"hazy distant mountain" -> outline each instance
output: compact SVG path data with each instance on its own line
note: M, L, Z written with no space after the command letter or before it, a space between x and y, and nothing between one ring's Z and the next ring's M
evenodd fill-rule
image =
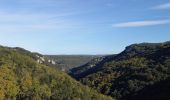
M57 67L63 71L64 71L68 72L70 69L81 66L85 64L95 58L101 57L103 55L45 55L45 57L54 61L56 66Z
M91 89L86 86L84 86L67 75L67 74L60 71L55 68L44 65L44 64L48 59L44 58L41 54L36 53L32 53L28 51L21 48L12 48L0 46L0 99L3 100L16 100L14 99L21 100L112 100L112 98L102 95Z
M169 83L170 71L170 42L166 42L164 43L148 43L134 44L127 47L126 48L123 52L117 55L111 57L110 59L106 60L104 59L96 63L95 61L89 62L91 63L87 64L82 67L75 68L71 70L71 75L82 82L82 83L91 87L106 95L109 95L118 99L124 100L138 100L138 95L140 99L141 100L145 100L150 97L150 100L159 100L155 98L161 98L166 97L163 99L158 99L161 100L165 100L165 98L170 98L170 90L165 88L167 87L168 89L169 85L165 82ZM93 62L95 63L95 65L90 68L89 65L91 64L93 65ZM159 90L163 90L163 93L159 92ZM89 68L85 71L84 68ZM150 93L152 95L147 95ZM149 88L146 87L151 87ZM144 92L141 91L146 91Z
M102 70L100 69L104 64L104 63L109 61L112 60L115 55L108 55L110 56L105 56L97 57L93 59L87 63L81 66L70 69L70 70L69 74L78 80L88 75L96 72L97 71Z

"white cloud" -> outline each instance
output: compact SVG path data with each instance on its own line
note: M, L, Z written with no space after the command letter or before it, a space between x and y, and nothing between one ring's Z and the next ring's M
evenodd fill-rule
M59 31L65 29L71 29L75 27L74 25L78 23L76 23L66 18L64 18L64 17L72 15L78 13L63 13L51 14L39 13L41 14L33 13L9 13L1 11L0 12L0 27L1 33L17 33L34 32L40 32L56 31L54 32Z
M170 24L170 19L167 19L163 20L153 20L141 21L127 22L115 24L111 25L114 27L122 28L131 27L138 27L151 26L157 25Z
M170 9L170 1L169 3L165 3L165 4L158 5L152 8L153 9Z

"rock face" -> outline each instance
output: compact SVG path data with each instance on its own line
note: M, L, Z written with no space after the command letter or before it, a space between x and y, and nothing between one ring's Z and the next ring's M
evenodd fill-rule
M42 64L45 62L45 59L42 55L42 57L38 55L36 55L37 59L37 63Z
M48 63L50 63L54 65L57 63L53 60L50 60L49 58Z
M51 64L52 65L56 65L56 62L52 59L47 58L44 56L36 55L37 63L42 64L46 64L47 65Z

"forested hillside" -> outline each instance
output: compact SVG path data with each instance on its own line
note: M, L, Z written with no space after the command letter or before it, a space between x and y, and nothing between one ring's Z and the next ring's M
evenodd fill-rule
M170 89L169 91L170 85L170 78L166 79L162 81L156 83L152 85L146 87L142 89L142 90L135 94L131 95L130 94L127 98L127 100L170 100Z
M138 96L141 100L158 100L157 97L160 100L167 100L164 98L169 98L170 96L169 97L170 90L166 89L166 86L168 89L169 85L165 82L169 83L170 71L170 42L166 42L164 43L150 43L134 44L129 46L121 53L108 60L104 61L101 66L99 61L99 66L94 67L98 69L97 70L92 67L93 72L90 69L86 70L79 68L78 71L79 72L83 71L82 73L77 73L77 71L72 71L71 75L82 82L82 83L91 87L106 95L109 95L118 99L125 100L137 100ZM163 92L159 92L159 90L162 90ZM86 73L86 74L82 76L82 74ZM141 92L144 91L146 92Z
M3 100L16 100L14 99L21 100L112 100L112 98L104 96L89 88L85 86L84 86L70 77L66 74L54 68L41 64L37 63L37 57L41 56L40 54L36 53L32 53L21 48L12 48L0 46L0 99Z

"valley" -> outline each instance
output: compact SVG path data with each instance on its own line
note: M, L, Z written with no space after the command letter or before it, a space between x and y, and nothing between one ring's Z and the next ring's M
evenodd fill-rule
M44 57L47 57L45 58L50 59L56 63L52 65L56 66L55 65L57 66L55 67L57 67L61 70L67 72L71 69L77 67L81 66L91 61L91 60L102 56L103 55L44 55Z
M170 17L170 0L0 0L0 100L170 100Z
M108 55L49 55L43 55L39 53L34 53L19 47L15 47L15 48L0 46L0 88L0 99L14 99L21 100L25 99L42 100L104 100L152 100L166 100L170 99L169 93L170 93L169 89L170 69L170 42L156 43L147 43L133 44L125 48L125 50L118 54Z

